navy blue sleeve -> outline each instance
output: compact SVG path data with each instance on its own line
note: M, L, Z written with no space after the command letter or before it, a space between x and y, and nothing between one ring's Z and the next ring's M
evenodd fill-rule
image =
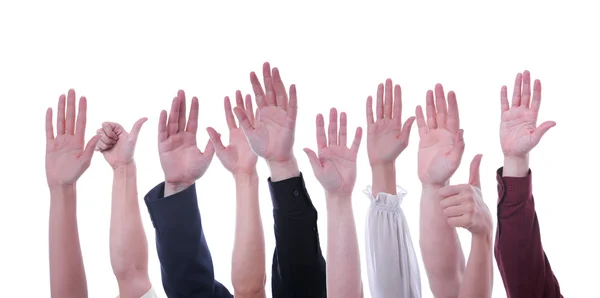
M277 182L272 182L269 178L269 184L273 205L274 225L276 244L272 267L272 292L274 298L294 298L299 297L326 298L326 264L321 251L317 226L317 212L313 205L305 187L303 178L301 173L300 176Z
M161 273L164 290L169 298L229 298L233 297L225 287L214 279L214 273L212 259L202 228L201 218L198 206L195 184L183 191L168 197L164 198L164 183L161 183L150 191L144 198L156 233L156 246L161 266Z

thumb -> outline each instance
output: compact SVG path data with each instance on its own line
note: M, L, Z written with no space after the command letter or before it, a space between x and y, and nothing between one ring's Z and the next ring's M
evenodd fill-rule
M133 140L137 140L138 136L143 125L148 119L147 117L144 117L136 121L131 130L130 135L133 139Z
M556 125L556 122L552 121L548 121L544 122L537 127L533 133L534 139L536 143L537 144L545 134L548 130Z
M84 163L90 163L96 146L101 137L101 135L96 135L90 139L87 143L83 152L80 158L83 159Z
M465 144L463 136L464 130L460 129L455 138L454 144L449 153L448 154L449 161L453 166L457 166L460 162L464 151L465 145Z
M315 176L319 176L322 170L322 166L320 161L319 160L319 159L314 151L308 148L304 148L303 150L306 154L308 158L312 168L315 175Z
M209 139L206 146L205 147L204 151L201 153L211 159L214 155L215 151L215 148L211 140Z
M408 144L409 139L412 126L416 118L413 116L406 120L403 126L402 125L402 130L400 134L400 139L403 140Z
M470 171L469 184L478 188L481 189L480 176L480 166L482 158L482 154L477 154L473 159L470 165Z
M210 140L212 143L217 153L220 152L225 149L225 147L222 142L221 137L221 136L215 129L211 127L207 127L206 129L208 133Z

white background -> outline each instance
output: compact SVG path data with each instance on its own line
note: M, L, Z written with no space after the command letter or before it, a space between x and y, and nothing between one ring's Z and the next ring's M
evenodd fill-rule
M326 213L323 193L301 148L315 147L314 116L334 107L349 114L349 126L365 125L365 101L368 95L375 95L377 84L389 77L402 86L405 118L414 114L414 106L424 103L426 91L439 82L456 91L467 145L462 165L451 181L462 184L468 180L468 166L473 154L484 153L481 173L485 199L495 217L497 200L495 171L503 163L498 137L501 85L508 84L510 93L516 73L529 68L533 79L542 79L543 95L540 121L555 120L556 124L532 153L534 188L544 247L566 297L591 297L597 292L598 272L598 166L597 127L593 126L598 117L599 52L598 31L600 24L593 1L571 1L553 5L548 1L502 1L502 5L461 1L435 2L366 1L359 4L326 2L254 1L135 2L1 1L0 6L0 84L2 143L0 155L3 197L0 209L0 291L3 297L49 297L47 241L49 200L44 168L44 117L47 106L55 108L59 95L71 88L88 97L88 139L104 121L118 121L129 129L139 117L149 116L140 136L136 154L138 167L140 198L163 178L157 154L157 120L161 109L167 109L179 88L200 98L200 127L214 126L228 139L222 104L224 95L233 96L236 88L250 94L249 72L260 71L265 60L280 68L284 82L298 85L299 113L296 137L296 154L318 212L322 247L326 251ZM115 297L118 289L110 267L108 241L112 172L100 154L95 155L91 167L78 182L78 205L79 227L90 297ZM218 280L231 289L230 272L235 216L234 181L216 158L206 174L197 184L200 208ZM409 192L403 206L411 229L414 243L418 245L419 184L416 165L418 134L414 128L409 146L397 161L398 183ZM364 261L364 221L369 202L361 191L371 180L364 138L359 155L359 172L354 201L366 297L370 297ZM265 230L270 293L270 266L274 244L267 167L259 161L261 211ZM160 296L164 297L151 222L142 202L142 211L150 248L150 277ZM493 297L506 297L500 276L496 270ZM470 234L461 230L461 241L468 256ZM423 266L421 269L425 297L431 297ZM208 138L203 129L197 137L202 148Z

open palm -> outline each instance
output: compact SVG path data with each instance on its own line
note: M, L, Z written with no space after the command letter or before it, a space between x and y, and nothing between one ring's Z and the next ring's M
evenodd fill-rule
M226 148L222 143L220 135L214 128L209 127L207 130L216 152L217 156L225 168L233 174L252 174L256 172L257 156L252 150L242 129L236 125L236 121L233 114L229 97L226 97L224 102L225 114L229 130L229 144ZM251 97L247 94L245 107L242 97L241 92L237 90L236 95L236 103L238 107L244 110L251 124L254 124L254 117Z
M416 117L419 130L420 139L418 157L418 174L422 184L443 185L447 182L457 169L461 161L462 155L464 151L464 142L459 122L458 107L455 94L451 91L448 95L448 103L446 101L442 85L437 84L435 88L435 104L433 91L429 90L426 97L427 122L425 119L421 106L418 106L416 110Z
M392 96L392 80L387 78L384 91L384 84L379 84L377 93L376 114L377 118L374 122L372 107L372 97L368 96L367 103L367 147L369 159L371 166L393 162L408 145L411 128L415 118L411 117L402 125L401 117L402 111L401 89L399 85L395 86L394 91Z
M67 99L64 94L60 96L58 106L56 136L54 134L54 130L52 122L52 110L50 107L46 113L46 157L45 161L47 180L49 187L58 187L74 185L80 176L89 168L93 154L94 145L100 137L96 136L89 140L84 148L87 106L87 102L85 97L81 97L79 101L79 109L76 120L75 99L75 94L74 90L69 90ZM66 117L65 114L65 100L66 102Z
M204 174L211 162L214 152L214 148L209 140L204 152L200 151L197 145L196 138L199 108L198 99L193 97L187 127L185 116L186 112L185 93L180 90L177 97L173 100L169 116L167 121L167 113L164 109L160 114L159 125L159 154L162 168L165 174L165 182L175 184L192 184Z
M109 122L103 123L102 128L97 130L97 134L101 136L101 138L97 144L96 150L102 152L105 159L113 169L130 164L134 161L134 154L138 136L142 126L147 121L147 117L137 120L129 134L119 123Z
M510 108L507 96L507 89L504 85L501 90L501 104L502 112L501 116L500 137L502 149L505 156L523 156L527 154L538 144L545 133L557 123L550 121L543 122L539 127L536 126L541 100L541 84L539 80L534 81L533 98L531 99L530 73L526 71L522 74L518 74L515 83L513 92L512 105Z
M320 113L316 120L317 133L318 155L310 149L306 148L304 149L309 159L315 175L327 193L348 196L352 193L356 179L356 174L357 170L356 163L357 155L361 140L362 134L362 130L359 126L356 131L354 141L350 148L346 147L347 124L346 113L340 114L340 127L338 136L337 110L333 107L330 112L329 136L325 136L324 119Z

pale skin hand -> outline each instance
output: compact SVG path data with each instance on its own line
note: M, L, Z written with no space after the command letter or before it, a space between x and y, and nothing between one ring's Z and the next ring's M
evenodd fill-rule
M214 155L214 148L210 139L205 148L204 152L200 151L197 145L196 138L198 123L199 105L196 96L192 100L189 117L186 124L186 101L184 91L180 90L177 96L173 100L168 119L166 110L161 111L159 120L158 139L159 154L161 163L165 176L165 197L184 190L190 186L205 173L211 162Z
M136 122L129 134L119 123L109 122L103 123L102 127L96 131L97 135L102 136L96 145L95 151L101 151L105 159L113 169L133 163L134 159L134 152L138 136L142 126L148 119L144 117Z
M78 179L90 165L94 146L100 136L92 137L84 148L87 107L86 97L81 97L79 101L79 110L77 114L75 104L76 96L74 90L69 90L67 97L61 94L58 104L56 131L55 136L52 121L52 109L48 108L46 115L46 157L45 161L47 180L51 195L50 212L49 235L51 297L87 297L87 284L79 240L76 213L76 193L75 186Z
M327 276L327 291L329 297L363 297L359 251L351 200L352 193L356 179L356 159L362 136L362 128L357 128L353 142L350 148L347 147L347 117L345 113L340 113L340 126L338 135L338 122L336 109L332 108L330 112L330 120L327 136L325 132L323 115L319 114L316 118L318 155L310 149L306 148L304 150L308 157L316 177L326 191L328 221Z
M529 152L537 145L548 130L557 124L553 121L547 121L537 126L538 114L541 103L541 81L535 80L533 88L533 98L531 94L531 82L529 70L522 73L517 74L515 81L511 106L510 107L507 95L507 87L503 86L501 90L501 112L500 139L502 148L505 158L505 165L503 171L503 176L523 177L526 176L529 170L528 157Z

